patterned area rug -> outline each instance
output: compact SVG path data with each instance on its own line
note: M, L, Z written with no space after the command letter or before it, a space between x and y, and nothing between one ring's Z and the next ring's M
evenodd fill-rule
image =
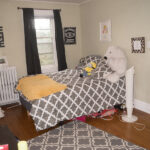
M78 121L73 121L60 127L50 131L44 134L32 139L28 141L29 150L146 150L143 148L135 145L131 143L119 138L101 130L82 122Z

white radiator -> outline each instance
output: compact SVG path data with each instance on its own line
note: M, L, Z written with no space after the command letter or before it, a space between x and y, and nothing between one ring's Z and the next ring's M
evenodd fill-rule
M16 102L18 102L19 98L19 95L18 94L14 92L14 87L17 80L17 78L16 67L9 67L5 66L7 67L0 67L0 105L4 105L9 104Z

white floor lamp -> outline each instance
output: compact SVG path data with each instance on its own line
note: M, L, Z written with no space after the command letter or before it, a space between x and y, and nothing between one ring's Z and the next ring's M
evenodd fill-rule
M123 115L122 118L123 121L131 123L137 121L138 118L136 116L132 115L133 111L133 106L134 108L133 103L134 99L133 95L134 91L133 88L134 90L134 67L132 67L126 71L126 101L127 115Z

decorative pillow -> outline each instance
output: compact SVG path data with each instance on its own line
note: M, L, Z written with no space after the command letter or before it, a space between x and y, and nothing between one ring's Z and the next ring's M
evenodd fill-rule
M97 64L101 61L102 57L98 55L91 55L87 56L83 58L80 59L79 63L76 67L76 69L82 69L86 67L88 63L93 62L95 62Z

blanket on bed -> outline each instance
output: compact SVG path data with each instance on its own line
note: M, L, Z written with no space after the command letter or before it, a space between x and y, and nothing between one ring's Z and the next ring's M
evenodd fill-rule
M18 90L22 92L26 98L30 101L42 98L54 93L59 92L66 89L67 88L66 85L62 84L59 83L53 80L49 77L43 74L40 74L38 75L25 77L19 80L19 82L16 88Z
M63 71L60 71L55 73L49 74L50 77L57 82L67 85L67 89L63 90L63 91L52 94L46 97L41 98L35 101L30 102L32 105L30 112L29 112L33 119L37 130L42 130L54 126L61 121L65 120L69 120L80 116L85 115L105 109L109 108L117 104L123 103L125 100L125 77L121 77L119 81L116 83L112 83L107 80L102 78L102 74L110 69L106 66L106 65L102 59L97 66L97 67L90 77L87 77L81 78L80 75L81 72L79 68L75 69L76 70L71 69L67 69ZM25 100L24 94L20 93L22 97L24 97Z

